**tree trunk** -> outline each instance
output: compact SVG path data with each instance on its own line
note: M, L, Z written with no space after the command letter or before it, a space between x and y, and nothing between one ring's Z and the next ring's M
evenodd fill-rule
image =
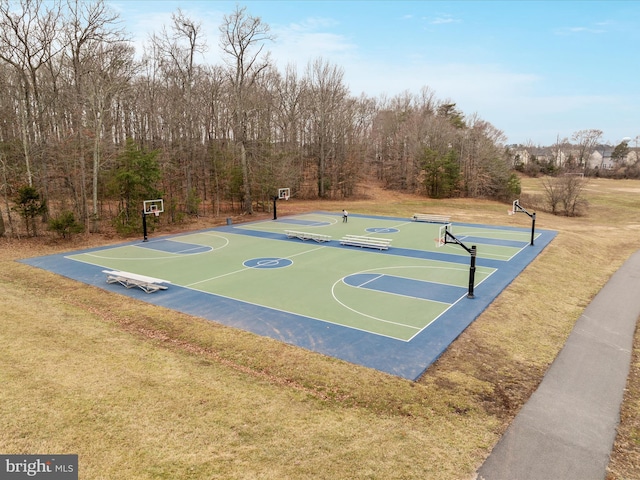
M253 210L251 194L251 188L249 180L249 172L247 159L246 154L246 150L243 142L240 142L241 158L241 162L243 178L244 196L244 211L249 214L253 214Z

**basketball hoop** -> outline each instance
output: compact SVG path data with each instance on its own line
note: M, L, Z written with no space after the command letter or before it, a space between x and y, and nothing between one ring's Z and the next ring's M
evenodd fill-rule
M150 204L148 211L145 213L149 215L154 215L155 217L159 217L160 211L158 208L158 206L154 204L152 204L151 206Z
M511 209L507 211L508 215L515 215L519 210L520 209L519 200L514 200L512 204L512 209Z
M434 238L436 248L444 247L447 243L447 232L450 232L452 230L452 226L449 222L449 224L445 224L439 227L438 235L439 236Z
M290 188L279 188L278 191L277 198L280 200L289 200L290 194Z
M144 215L153 215L159 217L160 213L164 213L164 204L162 199L158 199L154 200L145 200L143 203Z

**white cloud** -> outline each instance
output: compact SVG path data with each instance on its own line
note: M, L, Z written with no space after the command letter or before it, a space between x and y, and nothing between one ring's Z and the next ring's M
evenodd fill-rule
M350 62L357 53L358 47L343 35L333 33L326 31L326 27L336 24L333 20L325 18L310 18L304 22L271 28L276 38L274 42L265 46L270 52L279 69L283 69L287 64L294 64L303 67L309 62L319 57L323 57L336 64L343 65Z
M149 44L151 35L161 33L164 27L171 34L172 14L178 13L176 9L163 11L159 10L147 11L142 12L133 10L128 10L124 18L127 30L131 36L131 40L139 58L143 55L145 46ZM188 19L201 25L201 40L206 42L207 49L200 61L212 64L218 63L220 54L218 46L219 36L219 27L222 23L223 13L218 11L210 10L205 11L188 9L181 9L183 15Z
M487 57L492 62L501 57L499 46L495 55L474 55L474 49L482 54L481 46L474 42L459 45L457 35L441 45L435 44L428 50L423 40L411 41L411 37L426 40L425 31L431 33L442 24L441 34L462 20L444 11L415 15L398 14L395 18L404 20L402 36L403 42L394 48L395 37L383 35L390 18L372 19L373 24L359 22L339 23L340 13L336 10L336 18L327 17L328 9L322 9L322 14L282 24L267 21L276 40L265 45L280 72L289 64L295 64L301 74L308 63L320 57L344 70L344 82L353 95L383 96L390 97L407 91L418 94L423 87L429 87L439 100L452 100L467 115L477 114L508 134L510 141L521 142L531 139L544 144L554 141L557 134L568 136L579 129L602 128L606 138L639 135L637 131L625 131L631 127L637 128L637 113L640 102L633 90L632 82L622 82L618 77L609 75L595 84L592 66L585 76L572 64L570 70L563 71L564 65L554 65L552 70L546 69L544 58L557 59L557 55L539 56L540 61L525 67L514 65L528 65L520 58L511 66L504 63L472 63ZM126 12L126 30L134 36L137 51L141 53L150 33L171 25L171 13L179 3L169 2L139 2L119 0L110 4L116 11ZM234 10L230 2L186 2L182 3L185 15L202 22L209 49L206 64L220 64L219 29L223 15ZM619 34L620 26L597 14L592 22L564 27L550 27L555 35L587 39L591 37L600 45L602 34L614 27ZM630 84L625 97L609 93L624 91L622 83ZM583 79L575 85L580 91L571 87L570 78ZM633 61L625 67L630 78L633 72ZM434 53L447 60L436 63ZM537 34L544 25L536 24L534 28ZM542 41L537 47L547 48ZM535 52L536 45L531 45L531 52ZM271 18L279 18L275 11ZM496 39L502 32L495 31ZM568 90L568 95L557 95ZM618 79L615 88L612 79ZM465 63L462 58L472 59Z
M554 30L557 35L566 36L576 34L583 34L581 33L590 34L601 34L606 33L606 30L602 28L598 28L579 26L574 27L565 27Z
M336 26L339 23L333 19L325 17L307 17L301 22L296 23L292 23L287 26L283 30L297 31L304 32L320 29L320 28L324 29Z
M447 24L454 23L460 23L460 20L456 19L449 15L444 15L431 19L427 18L428 22L433 25Z

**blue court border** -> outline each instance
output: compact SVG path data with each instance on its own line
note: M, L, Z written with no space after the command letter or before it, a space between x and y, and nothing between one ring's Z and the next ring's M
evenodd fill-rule
M536 228L536 238L533 246L528 245L509 261L477 258L477 266L485 266L498 269L474 291L475 298L464 298L450 307L444 314L408 342L374 334L306 317L190 289L175 285L166 290L149 295L138 289L125 289L117 284L107 284L101 267L67 259L66 255L95 252L115 245L19 260L23 263L119 294L251 332L349 362L371 368L410 380L417 380L424 372L448 347L549 244L558 232ZM373 253L432 259L468 265L469 256L398 248L394 247L386 251ZM241 228L231 225L204 230L263 237L286 241L296 241L280 234L247 229L253 222L240 224ZM455 228L466 226L487 229L527 231L527 228L454 223ZM350 214L361 218L406 221L405 218ZM198 232L189 232L159 238L165 241ZM348 248L335 241L322 244L336 248ZM116 245L141 245L137 240ZM333 212L312 212L327 215L342 216Z

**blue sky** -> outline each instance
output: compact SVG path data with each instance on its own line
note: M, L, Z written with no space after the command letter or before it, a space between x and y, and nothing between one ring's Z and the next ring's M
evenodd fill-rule
M231 13L238 4L270 26L275 41L266 45L281 72L287 64L295 64L300 72L312 61L320 57L343 68L345 82L354 96L392 97L407 91L418 94L423 87L429 87L438 99L453 101L466 116L476 114L505 133L508 143L550 145L580 130L597 129L604 131L602 140L617 145L625 136L634 139L640 135L640 1L518 0L469 1L255 0L240 2L218 0L106 0L124 22L124 27L140 49L151 33L170 26L170 15L179 8L188 17L202 24L209 50L201 62L220 65L219 29L223 15Z

